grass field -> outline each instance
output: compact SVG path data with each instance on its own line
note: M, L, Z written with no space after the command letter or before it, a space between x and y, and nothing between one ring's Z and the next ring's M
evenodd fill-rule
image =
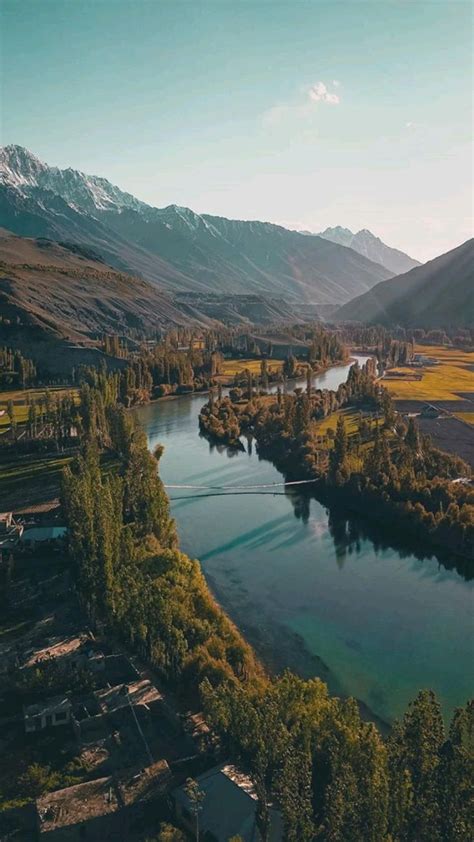
M403 368L398 370L409 373L422 371L422 380L409 380L383 379L383 384L391 393L395 399L429 401L460 400L459 392L474 393L474 354L450 348L434 346L415 346L415 352L438 359L441 365L417 369Z
M314 422L314 430L320 435L326 435L331 430L335 432L338 420L341 415L344 417L346 430L349 436L358 431L359 417L359 412L354 409L349 407L349 408L338 410L326 418L320 421Z
M247 369L254 375L259 375L261 370L261 361L258 359L231 359L227 360L224 360L221 366L221 375L228 377L232 377L236 374L244 371ZM268 360L267 365L268 372L279 372L283 365L283 361L277 360Z
M16 390L0 391L0 410L6 410L8 401L12 400L14 408L14 413L17 424L25 423L28 417L28 407L27 400L38 403L39 399L45 396L46 392L45 388L34 388L26 390ZM77 396L77 389L51 386L48 390L52 399L59 398L66 394L71 393ZM0 435L3 429L10 426L10 421L8 416L5 411L5 414L0 416Z
M75 458L75 450L67 453L61 454L28 454L11 458L0 463L0 510L13 510L39 504L59 496L62 470ZM108 475L116 470L119 463L117 459L110 456L104 456L101 461L101 470L103 474Z

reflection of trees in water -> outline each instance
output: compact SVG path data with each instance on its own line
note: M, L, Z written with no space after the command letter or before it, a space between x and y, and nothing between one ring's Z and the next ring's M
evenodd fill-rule
M353 513L346 508L332 504L328 507L322 500L318 500L322 506L326 506L328 529L333 542L338 565L342 568L349 555L360 555L363 542L368 541L372 544L375 555L385 550L395 550L401 559L412 557L420 561L435 558L441 566L448 570L455 570L464 580L469 581L474 578L474 571L470 570L468 561L441 550L435 553L411 537L404 538L399 535L396 524L391 528ZM285 491L286 496L293 506L293 511L296 518L306 524L309 520L311 498L316 496L310 492L296 491L288 487Z
M426 549L423 544L410 537L406 538L401 537L395 525L391 528L376 521L372 522L347 510L337 506L331 506L328 510L328 528L334 543L338 562L343 563L348 554L359 554L363 541L370 541L376 554L386 550L396 550L400 559L413 557L420 561L435 558L441 566L448 570L455 570L466 581L471 580L474 576L467 561L442 551L434 552Z
M228 445L224 443L217 442L210 440L208 436L200 431L199 436L207 440L209 445L209 452L212 453L215 451L221 455L225 455L229 458L232 458L245 451L245 447L241 442L240 445Z
M295 517L300 520L305 524L308 523L310 514L310 506L311 494L297 491L290 488L285 488L285 495L290 501L293 507Z

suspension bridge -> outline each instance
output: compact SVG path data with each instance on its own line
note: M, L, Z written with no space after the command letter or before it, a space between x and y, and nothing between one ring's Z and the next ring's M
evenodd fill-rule
M225 496L245 494L284 494L284 492L275 491L276 489L308 485L317 482L319 478L316 477L311 479L285 482L278 482L262 484L238 485L205 485L183 484L164 484L165 490L188 490L204 492L204 493L193 495L197 497L220 496ZM189 499L192 495L186 495L182 497L170 497L171 500Z

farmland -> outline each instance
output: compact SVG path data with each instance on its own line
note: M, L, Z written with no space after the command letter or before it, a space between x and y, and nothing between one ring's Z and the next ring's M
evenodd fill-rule
M12 400L14 413L14 418L17 424L21 425L27 421L29 408L29 404L34 401L38 404L42 400L46 399L48 393L52 401L59 399L67 394L72 394L77 395L77 390L73 389L68 389L61 386L52 386L47 389L41 388L7 390L0 392L0 411L5 410L4 414L0 416L0 436L10 425L10 420L6 411L8 402Z
M420 413L425 403L434 404L440 412L437 418L419 417L418 421L421 431L430 436L436 446L459 456L474 467L474 353L441 346L415 346L415 352L437 360L439 364L417 368L404 367L391 371L389 377L382 380L383 385L390 391L400 412Z
M223 361L220 368L220 375L227 377L233 377L237 374L249 370L253 376L259 375L261 370L261 359L229 359ZM267 367L268 373L280 372L284 363L279 360L267 360Z
M383 384L391 393L394 400L431 402L448 401L462 401L466 399L462 396L471 392L474 403L474 353L466 352L441 346L415 346L415 353L423 354L435 358L439 361L439 365L428 366L422 369L402 368L396 370L404 375L403 379L390 378L384 379ZM406 375L422 373L421 379L405 379Z

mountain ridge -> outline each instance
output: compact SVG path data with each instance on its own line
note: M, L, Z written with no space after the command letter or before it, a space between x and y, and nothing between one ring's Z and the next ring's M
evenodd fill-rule
M98 176L90 176L73 169L62 170L46 165L22 147L9 146L0 151L0 225L22 236L42 236L57 240L70 240L89 244L117 269L139 275L171 292L196 291L203 293L254 294L324 305L342 304L393 274L384 267L357 253L316 236L310 238L269 222L233 220L201 213L176 205L155 209Z

